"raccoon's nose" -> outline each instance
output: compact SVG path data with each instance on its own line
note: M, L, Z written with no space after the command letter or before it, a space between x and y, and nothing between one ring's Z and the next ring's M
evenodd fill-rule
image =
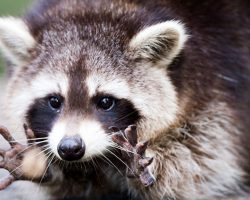
M64 137L60 142L58 146L58 152L60 156L63 160L71 161L75 161L81 159L83 156L85 152L85 145L84 143L79 135L75 135L75 136L68 137Z

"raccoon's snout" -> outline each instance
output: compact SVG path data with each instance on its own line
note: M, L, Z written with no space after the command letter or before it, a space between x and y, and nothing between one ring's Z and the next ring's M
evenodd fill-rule
M64 137L60 142L57 149L60 156L63 160L70 161L75 161L80 159L84 156L85 150L85 145L80 136L79 135L75 135L75 136L68 137Z

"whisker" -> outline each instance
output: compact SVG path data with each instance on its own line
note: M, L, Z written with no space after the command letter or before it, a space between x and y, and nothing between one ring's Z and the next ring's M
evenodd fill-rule
M80 169L78 163L77 162L73 162L72 165L74 165L74 166L78 171Z
M96 174L98 174L98 170L96 169L96 165L92 157L90 157L91 161L93 164L94 169Z
M108 159L100 150L99 152L109 163L110 164L122 175L123 175L121 171L114 165L116 164L111 163L113 162L109 160L111 159Z
M63 170L63 162L60 160L58 160L58 164L60 168L61 167Z
M51 148L47 148L42 151L47 153L43 154L47 157L48 154L53 153L50 149ZM47 150L48 152L46 152ZM48 151L48 150L49 150L50 151Z
M116 149L117 149L127 152L131 153L135 155L139 155L135 152L131 151L119 146L115 145L114 146L110 146L112 147Z
M133 173L133 170L122 160L116 155L111 151L109 149L105 149L112 154L114 156L120 161Z
M47 155L46 158L45 162L47 162L50 158L51 154L52 156L52 157L47 166L44 172L40 181L38 185L38 193L41 187L42 180L44 179L45 175L46 174L51 162L52 161L54 157L53 156L53 152L51 151L50 150L49 155L47 153L48 157Z
M37 137L35 138L31 138L27 139L29 138L16 139L15 141L27 141L40 140L48 139L48 137L38 137L40 138Z
M83 169L81 162L78 164L79 169L82 171Z
M37 144L33 144L28 146L18 153L15 155L18 156L22 153L29 149L30 148L32 148L36 145L41 143L35 143ZM49 145L44 145L44 147L45 147Z
M63 162L60 160L62 162L62 166L64 170L65 169L65 165L68 163L64 162ZM67 166L66 165L66 167L67 167Z
M53 159L54 161L50 164L53 165L57 162L56 156L57 155L53 154Z
M47 165L47 166L40 181L39 185L40 185L45 176L45 174L46 174L48 169L50 165L53 160L53 152L51 151L49 155L47 156L46 163L48 159L49 161L49 159L52 154L52 157Z
M24 140L26 139L21 140L9 141L14 143L15 142L21 143L19 144L26 145L26 143L31 142L31 143L40 142L48 142L48 139L43 139L45 138L41 139L28 139ZM24 144L23 143L23 142L27 142Z
M8 173L11 175L17 170L19 169L24 165L22 164L20 165L13 170ZM50 147L46 149L45 150L40 152L31 158L36 158L38 156L46 150L48 150ZM7 177L10 175L6 176Z
M101 184L102 182L100 178L100 175L99 177L97 173L97 178L99 183ZM102 168L100 166L97 161L96 164L99 170L100 169ZM94 157L93 160L94 161ZM94 163L95 163L96 162L94 162Z
M128 117L136 112L137 111L133 111L120 118L115 121L114 120L114 124Z
M87 173L87 169L84 162L82 162L82 164L85 170L85 173Z

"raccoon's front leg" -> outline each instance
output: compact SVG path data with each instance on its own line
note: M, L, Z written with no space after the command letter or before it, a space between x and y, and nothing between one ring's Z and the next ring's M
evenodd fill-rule
M142 184L146 187L148 187L154 184L155 180L155 179L148 169L148 166L152 163L153 159L149 157L145 157L145 152L147 148L148 144L148 142L140 142L138 143L136 126L135 125L131 125L125 129L124 134L119 132L120 133L115 133L112 137L113 141L119 145L125 150L123 151L122 152L122 159L127 163L126 174L128 178L138 178Z

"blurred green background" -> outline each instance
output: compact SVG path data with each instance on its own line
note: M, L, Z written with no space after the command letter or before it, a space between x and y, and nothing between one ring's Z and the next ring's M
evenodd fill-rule
M23 13L25 13L25 11L32 2L34 0L0 0L0 16L22 16ZM0 56L0 77L2 77L4 72L4 64L2 58L2 56Z

